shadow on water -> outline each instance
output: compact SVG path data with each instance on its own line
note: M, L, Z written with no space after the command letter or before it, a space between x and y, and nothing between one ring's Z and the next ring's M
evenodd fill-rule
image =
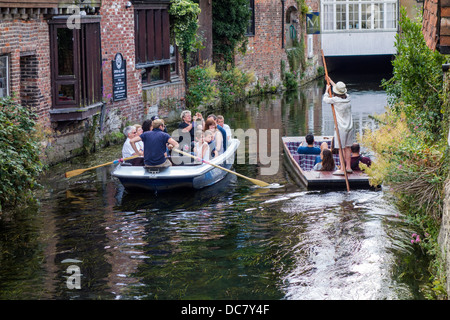
M410 236L414 231L383 192L356 189L349 193L338 191L309 191L295 184L283 165L281 145L276 141L268 141L275 149L271 164L277 168L275 175L267 176L260 174L265 164L250 161L254 155L246 148L246 164L235 164L234 171L274 184L272 188L259 188L231 174L214 186L195 192L187 190L165 193L127 192L111 174L113 167L103 167L68 180L63 178L65 171L91 166L119 158L121 146L115 146L88 157L78 158L52 168L42 180L44 187L39 197L41 205L23 212L14 219L0 218L0 299L257 299L423 299L419 286L426 277L426 264L419 250L410 243ZM319 80L294 93L267 96L216 112L224 114L227 123L233 128L278 129L281 135L303 135L307 132L328 135L333 130L327 109L322 105L323 83ZM373 89L359 90L349 80L349 88L356 97L355 116L362 125L372 125L366 118L369 112L383 110L382 93ZM78 267L80 271L80 290L70 286L70 267ZM367 101L361 107L358 101Z

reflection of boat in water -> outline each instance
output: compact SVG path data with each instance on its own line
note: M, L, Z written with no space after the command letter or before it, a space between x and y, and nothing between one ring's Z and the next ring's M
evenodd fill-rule
M182 188L201 189L212 185L223 179L227 173L226 171L208 164L199 162L194 162L188 157L177 157L170 158L174 165L166 168L134 166L129 163L121 163L111 174L118 179L126 189L140 189L156 191L170 190L178 188ZM226 151L221 155L208 162L226 169L230 169L234 162L236 150L241 142L237 139L231 139Z
M298 154L297 151L298 147L305 141L305 137L282 137L284 152L286 159L285 163L287 164L288 170L297 183L307 186L310 189L325 189L344 188L346 187L345 176L333 175L333 171L317 171L313 170L316 155L306 154ZM355 171L352 173L347 173L350 188L370 188L369 179L368 175L361 171ZM319 147L324 141L328 143L328 146L331 150L332 137L316 136L314 141L315 145ZM333 154L336 165L340 165L339 154Z

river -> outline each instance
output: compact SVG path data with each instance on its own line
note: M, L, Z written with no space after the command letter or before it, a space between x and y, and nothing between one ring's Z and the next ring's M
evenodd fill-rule
M425 298L419 287L427 277L425 260L420 250L410 242L414 228L397 209L387 193L381 190L309 191L295 184L284 167L281 142L269 139L270 148L276 148L270 162L262 164L248 146L243 160L233 167L237 172L272 184L272 188L258 188L248 181L230 174L215 186L195 192L185 190L168 194L127 193L111 174L113 166L103 167L69 179L64 179L64 172L78 168L86 168L120 158L121 146L113 146L86 157L79 157L53 167L42 178L38 204L18 213L14 219L0 218L0 299L85 299L128 300L160 299L165 300L193 299L354 300L411 300ZM278 130L278 135L302 135L312 131L315 135L332 135L333 121L330 108L322 104L323 80L302 87L298 92L254 98L226 110L212 110L223 115L232 128ZM384 112L386 96L379 86L381 76L334 75L335 80L346 81L351 96L355 125L358 131L375 125L369 115ZM264 176L261 171L271 165L275 172Z

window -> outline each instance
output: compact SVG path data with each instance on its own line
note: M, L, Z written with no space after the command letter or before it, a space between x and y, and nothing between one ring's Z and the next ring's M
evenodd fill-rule
M176 51L172 45L171 47L170 32L169 15L167 6L159 7L154 7L142 6L135 9L135 24L136 68L141 69L142 77L142 82L148 84L156 84L171 81L171 73L173 70L177 71L176 55Z
M393 0L377 1L359 0L324 0L322 6L322 31L351 30L362 30L385 29L395 29L397 24L397 2Z
M1 55L0 58L0 98L5 97L9 95L9 56L5 55Z
M246 35L249 36L254 36L255 34L255 4L254 0L249 0L249 4L250 18L248 24Z
M62 18L49 21L50 29L51 63L53 99L53 108L86 107L102 101L101 55L100 48L100 27L99 18L81 19L80 29L68 29L66 23L67 19Z

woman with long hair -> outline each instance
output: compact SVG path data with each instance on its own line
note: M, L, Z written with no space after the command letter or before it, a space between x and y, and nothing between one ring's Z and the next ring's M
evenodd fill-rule
M322 152L322 161L318 163L314 166L313 170L320 171L334 171L338 170L338 169L335 163L332 153L329 149L324 149Z
M215 142L215 149L218 153L218 155L222 154L223 152L223 138L222 133L218 130L216 122L213 118L208 118L205 123L204 130L204 131L209 130L213 133L213 138Z

